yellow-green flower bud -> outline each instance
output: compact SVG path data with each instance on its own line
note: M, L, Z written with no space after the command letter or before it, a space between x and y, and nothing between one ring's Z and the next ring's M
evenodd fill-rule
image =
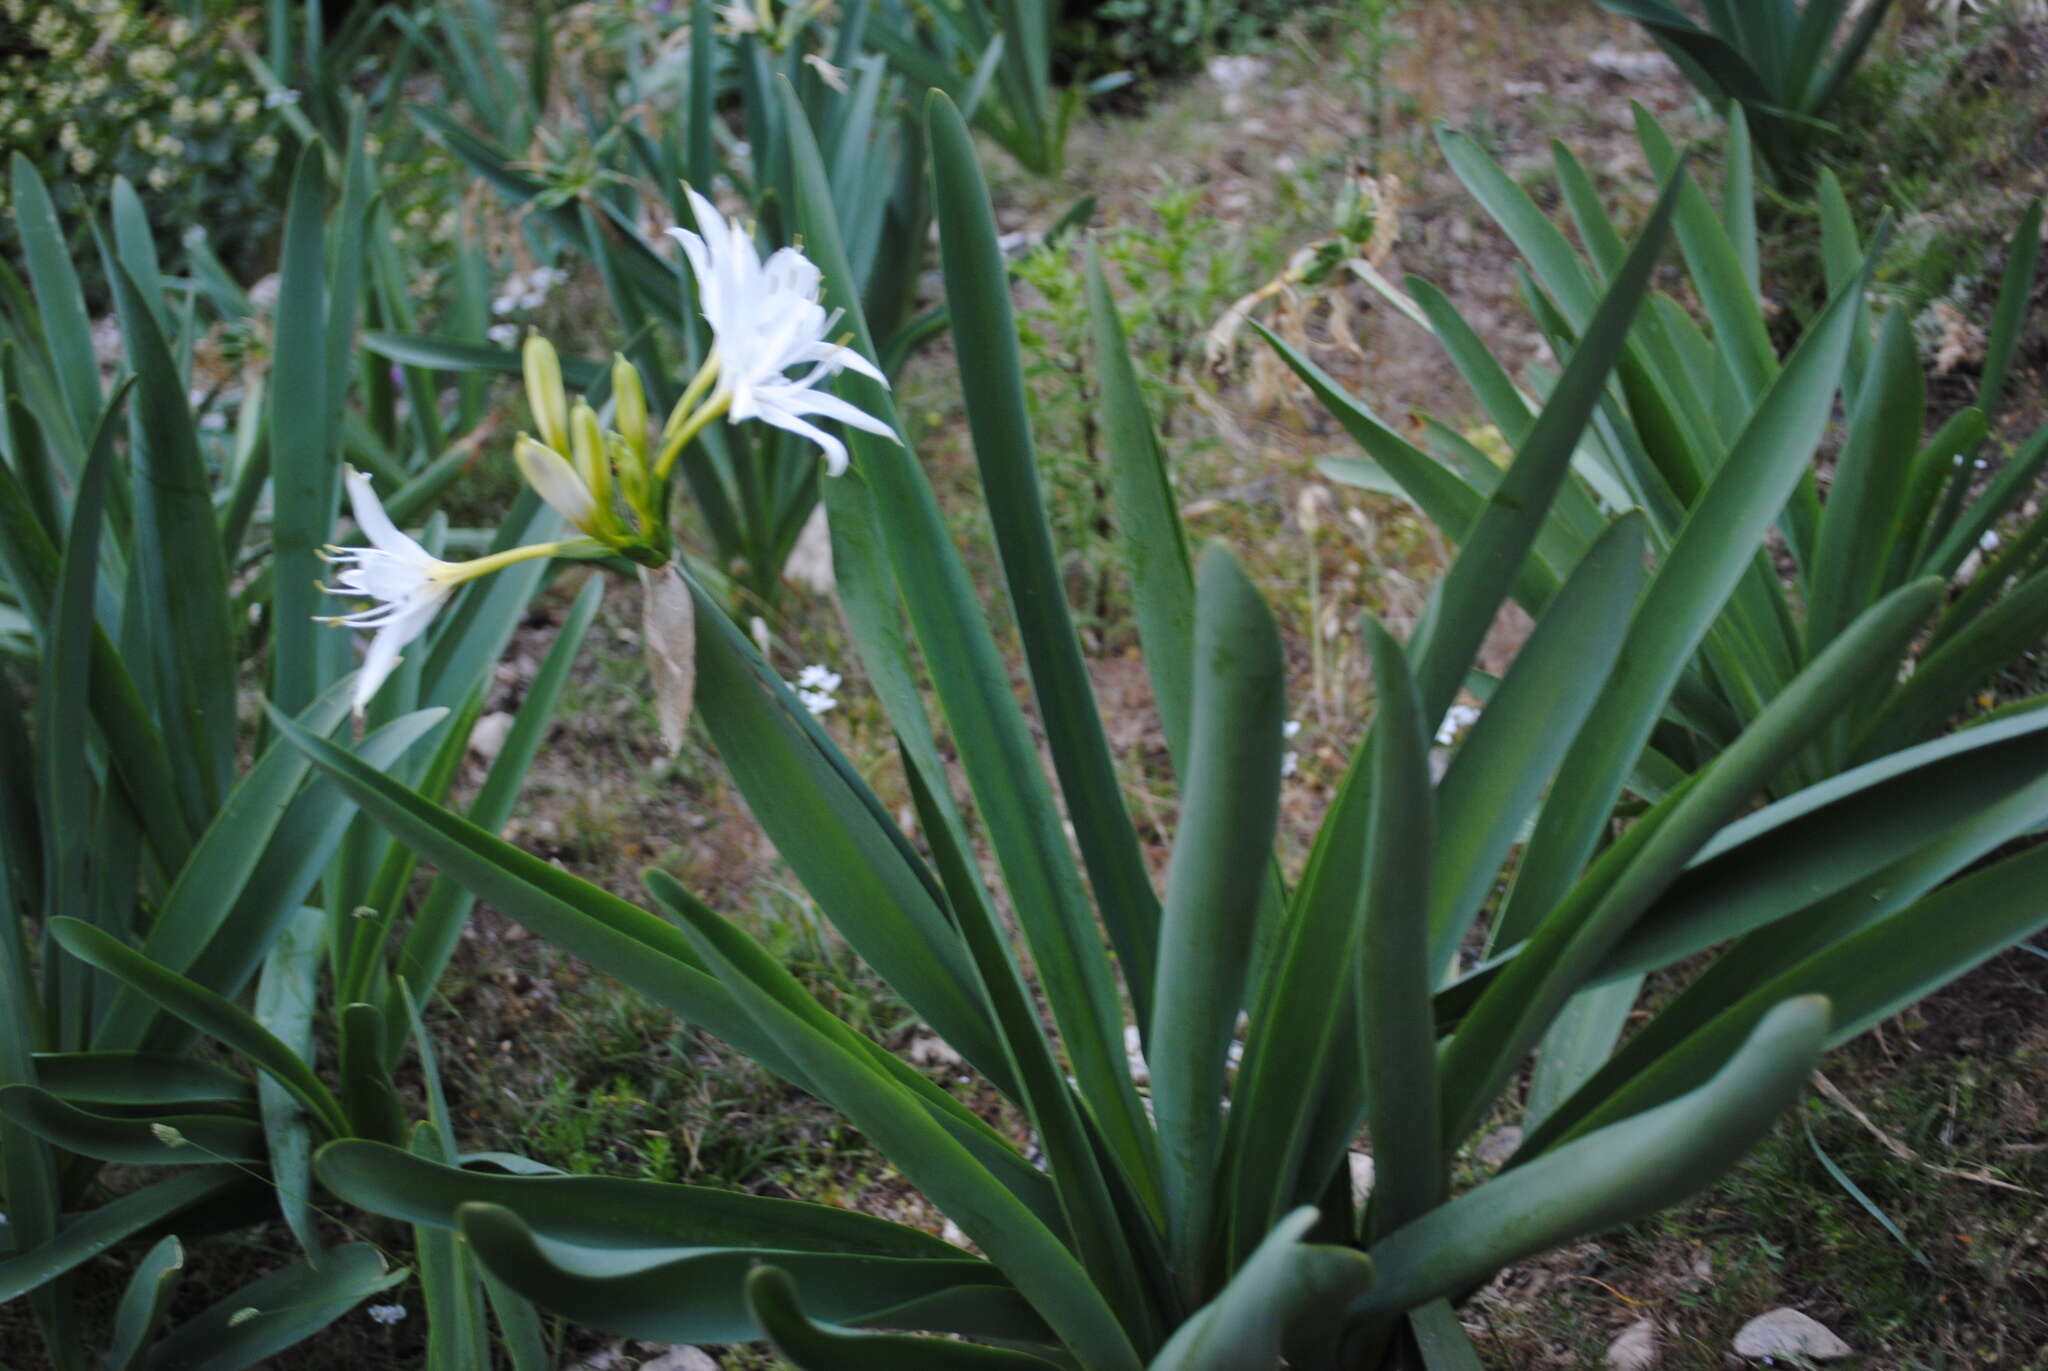
M580 479L589 492L601 519L610 511L610 470L605 449L604 436L595 413L587 403L578 401L570 414L570 431L574 465Z
M569 449L568 404L558 356L551 344L537 333L528 335L523 348L523 369L529 404L540 441L560 454Z
M644 389L636 368L621 355L615 354L612 376L616 429L634 452L644 454L647 442L648 410Z

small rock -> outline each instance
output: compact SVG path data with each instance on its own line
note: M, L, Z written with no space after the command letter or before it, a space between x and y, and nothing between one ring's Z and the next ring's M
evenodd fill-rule
M905 1054L908 1059L919 1066L949 1068L959 1067L963 1060L960 1054L942 1039L928 1032L920 1032L910 1041Z
M1646 1371L1657 1363L1658 1351L1655 1321L1645 1318L1625 1328L1610 1344L1605 1355L1605 1365L1608 1371Z
M1362 1209L1368 1201L1375 1183L1376 1171L1374 1159L1366 1152L1350 1152L1348 1159L1354 1207Z
M511 712L499 711L482 716L474 725L469 740L469 749L487 766L494 764L501 752L514 723L514 716Z
M1143 1054L1141 1033L1137 1025L1125 1025L1125 1044L1127 1063L1134 1085L1144 1087L1149 1085L1149 1066Z
M1490 1132L1475 1146L1474 1159L1479 1165L1492 1169L1502 1166L1511 1158L1520 1146L1523 1138L1523 1128L1513 1125L1505 1125Z
M953 1220L947 1219L944 1223L941 1235L942 1240L950 1244L964 1249L973 1247L971 1241Z
M1838 1360L1852 1355L1853 1350L1828 1328L1804 1313L1788 1307L1777 1309L1751 1320L1736 1335L1732 1349L1739 1356L1752 1359L1777 1360L1801 1357L1814 1361Z
M719 1371L718 1363L706 1352L700 1348L688 1345L678 1345L669 1347L641 1365L638 1371Z
M836 585L827 512L822 501L816 505L799 535L785 564L784 573L787 578L817 594L830 593Z

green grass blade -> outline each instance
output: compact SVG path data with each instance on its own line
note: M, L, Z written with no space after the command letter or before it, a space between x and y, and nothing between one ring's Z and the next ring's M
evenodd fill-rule
M403 1269L388 1272L379 1250L368 1243L351 1243L322 1254L317 1266L309 1259L290 1265L238 1290L180 1326L152 1349L152 1364L199 1371L243 1371L308 1338L343 1317L370 1296L404 1282L410 1274Z

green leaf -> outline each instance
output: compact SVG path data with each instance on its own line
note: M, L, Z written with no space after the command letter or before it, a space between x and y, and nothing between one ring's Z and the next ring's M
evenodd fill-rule
M1283 1347L1296 1339L1313 1342L1333 1331L1338 1310L1370 1288L1374 1278L1374 1262L1354 1249L1301 1242L1318 1218L1314 1209L1302 1208L1281 1219L1216 1297L1185 1321L1149 1366L1149 1371L1247 1371L1279 1365Z
M1143 1178L1153 1171L1151 1136L1128 1073L1114 981L1098 928L1086 901L1061 821L982 609L935 508L934 496L906 452L893 461L868 465L916 632L1044 988L1086 1103L1125 1170ZM986 203L966 126L948 100L935 93L926 104L941 219L960 225L947 241L956 335L964 353L1001 344L993 334L999 313L983 295L1005 290L1006 275L969 282L957 238L988 231L980 216L962 222L958 216ZM963 329L960 311L978 305L982 323ZM1069 802L1109 803L1109 795L1082 796L1069 791ZM1038 612L1020 601L1020 617ZM1049 593L1034 579L1032 596ZM1066 705L1083 714L1084 699Z
M25 153L16 150L10 161L14 217L47 344L51 367L65 403L68 433L58 434L59 451L83 453L84 437L98 426L102 410L99 368L93 348L83 294L45 183Z
M1567 366L1508 469L1471 525L1456 537L1467 550L1446 572L1414 644L1417 685L1425 725L1433 731L1461 687L1487 630L1526 560L1569 468L1571 456L1622 351L1686 181L1682 169L1667 182L1657 206L1589 320Z
M276 641L271 696L278 707L295 716L326 686L315 616L324 611L325 599L319 588L325 570L318 553L330 539L337 515L341 487L337 451L328 436L327 296L323 236L326 187L322 145L307 144L298 160L286 213L272 382L277 400L271 405L269 442L274 497L272 626Z
M144 1117L102 1115L68 1104L46 1090L26 1085L0 1086L0 1111L17 1123L65 1150L101 1160L136 1165L172 1165L217 1162L259 1163L264 1157L261 1127L252 1120L217 1114L167 1115Z
M1976 405L1988 414L1994 412L2013 361L2032 292L2042 250L2043 198L2037 195L2022 213L2013 234L1987 340L1984 365Z
M2037 847L1946 886L1905 909L1829 945L1761 981L1751 977L1742 996L1714 1018L1645 1064L1617 1059L1613 1069L1587 1084L1598 1106L1578 1113L1566 1138L1599 1127L1608 1120L1659 1104L1713 1070L1776 1000L1790 994L1839 996L1828 1046L1844 1042L1927 995L2048 924L2038 891L2048 874L2048 848ZM1636 1071L1621 1084L1614 1079L1629 1068Z
M1030 1330L1028 1313L1020 1327L997 1268L959 1253L954 1258L910 1258L783 1249L634 1246L576 1244L536 1234L513 1209L488 1203L464 1202L456 1212L458 1230L487 1268L514 1290L579 1323L664 1342L738 1342L760 1336L743 1291L748 1272L768 1261L791 1272L811 1304L835 1322L869 1321L964 1286L988 1288L992 1298L965 1303L967 1312L993 1313L1001 1321L992 1331L1000 1337Z
M817 1093L841 1110L994 1261L1086 1367L1133 1371L1140 1364L1127 1332L1073 1253L993 1174L883 1070L809 1023L763 988L782 968L737 928L700 907L679 910L688 920L686 930L707 962L745 1010L805 1072Z
M753 1268L747 1275L745 1289L748 1307L778 1353L805 1371L1000 1371L1004 1368L1047 1368L1056 1364L1020 1351L946 1340L844 1330L814 1322L801 1307L795 1282L780 1266L765 1265Z
M1214 1175L1223 1132L1222 1105L1229 1047L1245 993L1277 813L1284 709L1284 671L1277 627L1243 570L1218 546L1202 557L1198 578L1192 709L1185 802L1169 868L1150 1034L1152 1097L1166 1177L1168 1238L1175 1272L1188 1292L1199 1290L1220 1188Z
M255 1021L304 1061L316 1060L315 1016L318 1006L318 980L325 920L321 910L304 906L289 918L264 963L253 1007ZM260 1111L281 1215L308 1258L318 1257L321 1246L312 1206L312 1126L296 1097L277 1080L266 1074L257 1083Z
M179 722L164 735L177 764L176 780L185 788L187 818L196 829L209 817L233 778L237 731L234 629L228 618L231 597L207 473L180 374L145 299L125 269L113 271L114 294L129 357L137 378L134 418L136 496L134 565L139 584L164 591L161 614L148 616L146 631L157 671L161 717Z
M1396 1231L1369 1250L1379 1279L1349 1310L1353 1319L1400 1313L1471 1288L1500 1268L1523 1257L1646 1215L1707 1186L1750 1149L1803 1091L1830 1029L1827 1000L1812 996L1779 1001L1738 1051L1702 1086L1655 1109L1637 1114L1537 1160L1504 1173Z
M1809 655L1827 643L1881 592L1894 530L1908 485L1924 417L1925 386L1910 322L1900 310L1889 312L1873 357L1873 369L1854 413L1830 489L1808 585L1807 648Z
M1838 295L1794 350L1690 514L1634 616L1623 651L1631 670L1613 676L1593 708L1600 727L1582 730L1561 763L1550 802L1543 806L1499 922L1503 941L1527 935L1558 900L1583 868L1670 695L1724 605L1753 564L1756 549L1798 481L1826 424L1852 332L1860 288Z
M183 1056L113 1051L35 1054L36 1081L52 1094L75 1104L162 1107L191 1103L248 1103L253 1099L248 1080L227 1068Z
M107 1357L108 1371L136 1371L145 1345L164 1318L185 1260L183 1248L176 1235L166 1235L140 1259L126 1286L116 1312Z
M1374 1235L1382 1237L1442 1202L1448 1181L1438 1145L1440 1126L1430 955L1431 854L1436 823L1430 783L1428 722L1404 652L1379 624L1368 621L1366 633L1374 664L1378 709L1370 741L1373 771L1364 881L1358 896L1362 934L1358 979L1360 1045L1376 1162L1372 1215Z
M1930 579L1904 588L1873 607L1812 662L1731 746L1690 785L1663 802L1651 818L1640 821L1558 908L1547 913L1525 947L1467 1015L1442 1058L1447 1142L1463 1136L1558 1011L1686 863L1869 677L1895 659L1941 596L1940 584Z
M501 1176L444 1165L387 1144L353 1138L322 1147L315 1162L321 1182L350 1203L410 1224L454 1228L456 1208L471 1203L501 1206L517 1214L538 1238L570 1245L624 1250L668 1248L798 1251L930 1260L966 1260L960 1250L921 1230L849 1210L710 1187L588 1176Z
M10 1301L49 1282L143 1230L169 1221L179 1214L246 1185L248 1179L227 1168L200 1168L186 1171L106 1203L69 1222L57 1234L40 1245L0 1259L0 1304Z
M1632 608L1644 578L1644 518L1633 511L1619 519L1593 545L1554 598L1446 769L1436 793L1439 819L1429 890L1432 981L1448 973L1474 918L1494 888L1502 864L1542 798L1547 781L1583 725L1620 652Z
M181 1371L242 1371L308 1338L350 1312L366 1298L404 1282L410 1274L403 1269L387 1273L382 1255L368 1243L351 1243L323 1253L316 1268L310 1259L280 1269L229 1295L179 1327L152 1349L148 1364L152 1368L177 1368Z
M1121 550L1131 585L1145 663L1170 754L1177 769L1187 767L1193 677L1192 657L1196 615L1193 573L1170 474L1145 405L1118 315L1092 241L1087 250L1087 287L1091 327L1100 394L1099 417L1110 459L1110 476Z
M303 1060L231 1001L159 965L96 928L72 919L59 919L49 925L50 936L69 953L112 976L242 1055L277 1079L332 1132L345 1135L348 1126L339 1104Z

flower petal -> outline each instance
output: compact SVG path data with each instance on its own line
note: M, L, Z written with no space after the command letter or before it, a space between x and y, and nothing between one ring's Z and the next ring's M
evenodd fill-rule
M776 408L794 414L817 415L900 442L898 435L885 421L871 415L831 392L787 384L756 387L756 404L763 409Z
M443 589L420 600L376 632L359 670L352 694L352 709L358 720L362 717L369 702L401 662L400 651L423 632L446 597Z
M416 561L424 565L437 562L419 544L398 530L383 508L368 477L352 467L344 467L344 480L355 522L376 549L404 559Z
M841 441L785 409L764 407L758 412L760 421L811 441L820 448L826 462L828 475L836 477L843 474L848 464L847 450Z

